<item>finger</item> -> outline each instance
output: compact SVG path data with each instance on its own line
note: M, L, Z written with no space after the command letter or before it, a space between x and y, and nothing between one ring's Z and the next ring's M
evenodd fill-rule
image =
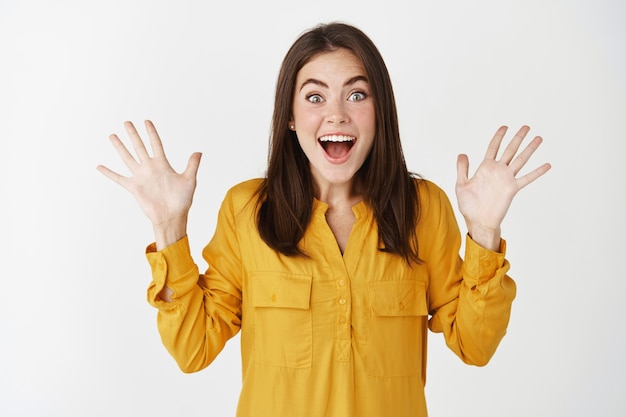
M163 147L162 142L154 125L150 120L145 120L144 124L149 137L151 148L154 156L156 157L165 158L165 155Z
M116 151L126 166L132 171L138 164L138 163L132 155L124 145L117 135L113 134L108 137Z
M548 163L546 163L541 166L527 174L517 179L518 188L520 190L537 179L543 175L551 169L551 165Z
M485 155L485 159L495 159L497 155L500 145L505 134L508 129L507 126L501 126L496 132L489 144Z
M533 139L519 155L511 162L509 166L513 171L515 175L523 168L533 154L538 148L543 141L543 140L539 135Z
M102 165L98 165L96 168L98 171L111 180L125 188L127 188L126 186L126 182L127 178L121 175Z
M189 178L196 178L202 154L200 152L196 152L191 155L188 161L188 163L183 175Z
M463 154L459 154L457 158L457 185L465 184L468 180L469 165L469 161L467 155Z
M530 129L531 128L525 125L520 128L506 148L501 157L501 161L508 165L514 157L527 134Z
M139 159L139 162L142 162L150 158L150 157L141 138L135 128L132 122L126 121L124 124L126 130L131 140L134 149Z

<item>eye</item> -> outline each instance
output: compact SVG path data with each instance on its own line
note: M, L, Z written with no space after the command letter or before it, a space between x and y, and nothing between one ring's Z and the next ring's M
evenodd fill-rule
M358 91L350 94L349 99L349 101L360 101L364 100L367 96L366 93L359 91Z
M320 103L324 100L323 99L319 94L311 94L306 97L309 102L316 104Z

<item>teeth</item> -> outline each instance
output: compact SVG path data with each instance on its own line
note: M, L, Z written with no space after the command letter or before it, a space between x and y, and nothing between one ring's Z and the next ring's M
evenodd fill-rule
M331 135L327 136L324 136L319 139L320 141L325 142L350 142L355 140L355 137L351 136L337 135Z

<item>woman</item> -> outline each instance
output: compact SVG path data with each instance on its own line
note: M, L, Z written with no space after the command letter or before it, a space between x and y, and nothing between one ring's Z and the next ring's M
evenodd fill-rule
M153 154L151 158L131 122L125 124L139 161L134 158L115 134L110 139L133 176L126 178L100 165L99 171L131 192L153 224L156 240L146 251L153 272L148 301L158 309L158 325L162 340L183 371L192 373L209 365L230 338L241 330L243 384L237 416L426 416L424 392L427 329L443 333L449 347L467 364L484 365L489 361L506 330L515 290L499 231L501 223L516 192L549 170L548 163L521 177L515 177L542 141L538 136L518 155L518 150L529 129L522 126L497 161L496 157L507 127L497 131L475 176L468 178L468 157L459 155L456 195L467 226L465 260L459 257L461 238L451 205L441 188L408 172L401 149L395 103L388 71L377 49L365 34L349 25L335 23L316 27L300 36L287 53L278 78L267 177L238 184L228 192L220 210L214 237L202 252L209 269L201 275L190 254L186 228L201 154L194 153L182 175L171 169L153 123L145 122Z

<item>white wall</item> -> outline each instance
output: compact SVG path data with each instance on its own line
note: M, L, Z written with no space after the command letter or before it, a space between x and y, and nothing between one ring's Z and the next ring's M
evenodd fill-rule
M485 369L465 366L445 348L441 335L431 333L427 393L431 416L622 416L626 411L626 377L623 297L626 289L622 264L626 251L625 224L626 5L619 1L391 1L379 2L320 0L303 4L285 0L261 2L149 1L0 1L0 9L0 345L0 416L234 416L240 381L238 339L232 340L212 367L190 376L180 372L159 341L153 309L144 301L150 273L142 252L151 239L151 229L129 194L95 171L100 162L126 173L106 137L111 133L123 134L122 121L150 118L157 124L174 167L182 170L191 151L204 152L190 225L192 248L202 269L200 250L212 235L217 209L226 189L240 180L263 174L275 79L284 52L302 31L321 21L343 20L361 27L379 45L394 81L407 160L411 168L441 185L453 199L456 153L467 152L475 168L494 130L503 123L514 129L525 123L546 140L530 165L551 161L553 170L518 196L503 227L518 293L508 333L491 363Z

